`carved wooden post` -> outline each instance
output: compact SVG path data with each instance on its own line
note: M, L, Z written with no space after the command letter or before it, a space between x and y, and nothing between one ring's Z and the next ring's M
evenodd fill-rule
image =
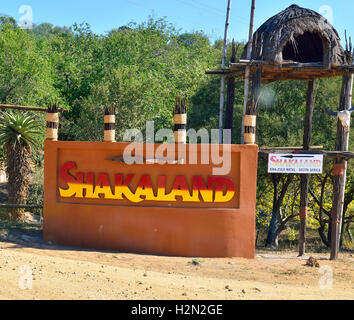
M300 178L301 180L300 210L300 219L299 242L299 256L301 256L305 253L306 235L306 224L308 208L308 199L309 187L310 175L306 174L301 174ZM315 92L314 79L308 82L307 96L306 103L306 112L304 122L303 150L309 150L311 145L312 125L313 111L315 103Z
M113 105L105 109L104 122L104 142L115 142L115 106Z
M347 161L343 158L338 158L335 162L333 166L334 186L333 193L332 216L331 241L331 252L330 259L335 261L338 257L339 247L340 246L341 230L343 215L343 211L346 181ZM347 71L343 76L340 103L340 111L348 110L351 108L352 100L353 74ZM337 124L337 128L336 151L348 151L350 128L350 121L346 122L339 119Z
M252 86L252 93L251 102L248 103L243 123L244 123L244 131L243 138L245 144L255 144L256 140L256 132L257 112L260 96L262 84L262 68L258 67L256 71L253 75Z
M181 143L186 144L186 139L187 115L187 111L185 101L180 98L176 97L176 103L174 115L174 132L175 142L177 143Z
M58 139L59 117L58 108L56 104L54 104L49 106L47 110L46 121L46 140L48 140L57 141Z

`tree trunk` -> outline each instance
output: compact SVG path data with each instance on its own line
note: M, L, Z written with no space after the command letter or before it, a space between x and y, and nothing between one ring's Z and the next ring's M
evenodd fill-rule
M331 242L332 228L332 223L330 218L328 225L327 238L327 240L329 244L329 246L331 246Z
M273 185L273 207L272 216L269 227L266 242L266 247L278 247L277 229L280 218L277 195L278 194L278 190L279 180L277 175L275 174L271 174Z
M278 235L279 235L278 231L278 227L280 220L280 213L278 209L277 211L273 211L272 215L272 219L271 219L267 237L266 242L266 247L275 248L279 247L278 246Z
M343 209L343 215L341 227L342 232L340 233L339 248L340 249L342 249L343 243L343 238L344 232L342 231L346 229L344 229L345 227L345 223L344 219L345 215L345 211Z
M282 230L281 221L282 211L282 207L283 201L289 186L293 179L293 175L289 175L283 183L280 193L278 195L278 189L280 181L280 175L275 174L271 174L273 185L274 194L273 199L273 205L272 216L270 224L266 241L266 247L278 247L278 236Z
M346 230L347 232L351 243L353 243L354 241L350 228L350 223L348 223L346 227Z
M10 204L27 204L28 193L31 180L32 168L31 152L29 148L25 147L21 147L17 144L14 148L12 144L7 146L7 164L8 186L8 195ZM23 218L24 209L12 209L10 212L10 219L13 221L17 221L21 222Z
M321 225L318 230L319 235L324 245L327 245L325 246L330 247L330 243L329 243L325 234L325 225Z

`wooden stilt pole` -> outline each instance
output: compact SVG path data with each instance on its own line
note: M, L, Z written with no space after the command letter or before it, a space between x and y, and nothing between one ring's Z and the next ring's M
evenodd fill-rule
M249 86L250 68L251 67L247 66L245 72L244 98L244 103L242 120L241 131L241 144L247 143L244 138L245 131L244 131L246 126L245 123L247 121L251 121L253 124L253 120L246 120L247 109L248 105L249 91ZM251 13L250 19L249 38L247 48L247 53L246 58L247 60L251 60L252 54L253 38L254 18L254 17L256 1L252 0Z
M104 142L115 142L115 116L115 106L113 105L105 109L104 122Z
M306 237L306 225L308 206L308 197L309 187L310 175L304 173L301 177L301 184L300 207L300 219L299 242L299 256L301 256L305 253ZM315 92L314 79L308 82L307 96L306 105L306 112L304 122L303 150L309 150L311 145L312 127L312 122L313 112L315 101Z
M235 77L230 77L227 82L227 100L226 104L225 125L225 129L230 129L232 132L233 128L233 115L234 111L235 95ZM230 63L235 63L237 58L236 56L237 54L237 47L233 40L232 45L232 55L230 61Z
M343 217L343 211L346 180L347 160L342 158L336 160L333 166L334 186L333 193L332 216L331 241L331 250L330 259L335 261L338 257L339 249L340 247L341 229ZM352 101L353 74L348 72L343 75L340 104L340 111L351 109ZM337 128L336 151L348 151L350 128L350 121L349 123L349 127L343 126L342 121L338 120Z
M223 123L224 101L224 96L225 78L223 75L221 78L220 103L219 110L219 143L222 144L223 138ZM224 35L223 52L222 65L222 69L225 69L226 65L227 42L228 31L229 25L230 15L232 0L228 0L227 12L226 16L225 31Z
M59 117L58 108L56 104L54 104L49 106L47 110L46 121L46 140L48 140L57 141L58 139Z

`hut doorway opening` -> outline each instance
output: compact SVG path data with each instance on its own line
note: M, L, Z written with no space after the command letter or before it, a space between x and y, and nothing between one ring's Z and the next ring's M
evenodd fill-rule
M324 62L324 47L322 38L316 33L306 32L301 35L296 36L285 45L283 49L283 60L289 60L302 63Z

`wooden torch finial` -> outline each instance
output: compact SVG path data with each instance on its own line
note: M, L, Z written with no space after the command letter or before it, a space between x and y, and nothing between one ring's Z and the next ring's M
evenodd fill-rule
M49 106L47 110L46 121L46 140L48 140L57 141L58 139L59 117L58 108L57 104L49 105Z
M187 116L187 111L186 104L185 100L180 98L181 97L177 97L176 100L174 116L174 130L175 142L178 143L182 143L186 144L186 138Z
M106 108L105 110L104 121L104 142L115 142L115 131L116 127L115 122L115 106L112 104L111 106Z

